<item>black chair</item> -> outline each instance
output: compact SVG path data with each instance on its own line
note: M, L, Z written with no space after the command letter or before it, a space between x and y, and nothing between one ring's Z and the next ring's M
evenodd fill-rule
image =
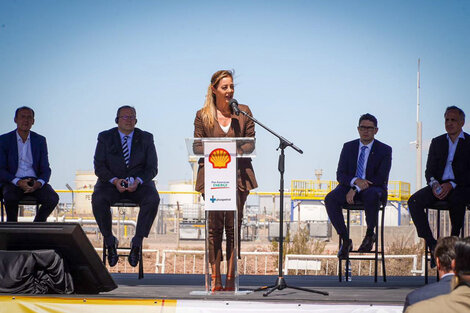
M428 208L425 209L426 214L426 218L429 218L429 210L436 210L437 212L437 219L436 223L437 223L435 238L439 239L440 235L440 221L441 211L449 211L449 205L447 201L436 201L435 203ZM430 262L431 255L432 251L430 251L429 246L428 248L426 244L425 249L425 284L428 284L428 273L429 271L428 266L428 262ZM464 233L465 221L464 223L461 230L461 236L463 239ZM436 273L437 281L439 281L439 274L437 270Z
M19 205L35 205L36 207L36 215L37 213L39 208L39 204L34 196L30 195L26 195L23 199L19 201ZM5 220L5 216L6 214L4 210L5 210L5 205L3 197L3 194L0 188L0 192L1 212L1 222L4 222Z
M138 204L128 199L122 199L112 205L112 207L138 207ZM139 268L138 279L143 279L144 275L143 267L142 246L140 247L139 256ZM106 267L107 257L107 251L106 246L104 240L104 236L103 239L103 262ZM131 247L118 247L118 249L127 250L131 251ZM123 257L121 256L127 257L130 255L128 254L118 254L119 257Z
M350 260L373 260L375 264L374 282L377 282L378 262L378 257L380 253L382 264L382 269L383 281L386 282L385 254L384 251L384 217L386 202L381 204L377 213L377 220L378 224L376 228L376 238L374 248L370 253L373 253L373 256L362 256L351 258L349 253L347 259L339 259L339 267L338 276L340 283L342 280L342 261L346 261L345 277L347 281L349 277L349 272ZM363 203L357 202L351 205L349 204L343 205L343 209L347 210L347 228L349 234L350 232L350 211L355 210L364 210L364 206ZM382 211L381 220L379 224L379 212ZM359 253L356 249L349 252L352 253ZM379 247L379 236L380 238L380 250ZM341 240L340 238L339 246L341 246ZM377 228L381 227L380 228L380 234Z

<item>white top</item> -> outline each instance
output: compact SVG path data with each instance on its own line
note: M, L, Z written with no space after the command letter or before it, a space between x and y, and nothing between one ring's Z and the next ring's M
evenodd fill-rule
M219 122L219 124L221 128L224 132L225 133L227 134L230 128L231 124L230 122L227 126L222 126Z
M25 142L24 143L22 139L16 130L17 143L18 151L18 168L14 179L11 181L15 186L19 180L24 177L37 177L37 176L33 168L33 160L31 147L30 132ZM41 179L37 180L43 185L46 183Z

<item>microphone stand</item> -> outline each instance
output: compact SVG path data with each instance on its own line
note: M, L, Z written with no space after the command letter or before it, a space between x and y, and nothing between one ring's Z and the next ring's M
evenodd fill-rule
M285 154L284 152L286 147L290 147L302 155L303 151L285 138L279 135L245 112L241 110L236 106L233 106L235 114L241 113L257 124L259 125L272 134L280 140L279 146L276 150L281 150L278 163L278 169L280 173L280 214L279 237L279 254L278 258L279 268L279 273L275 283L269 286L263 286L254 290L255 291L269 290L262 295L267 296L276 290L281 290L288 288L325 295L330 295L326 292L288 285L285 280L282 273L283 269L283 220L284 198L284 182L285 160Z

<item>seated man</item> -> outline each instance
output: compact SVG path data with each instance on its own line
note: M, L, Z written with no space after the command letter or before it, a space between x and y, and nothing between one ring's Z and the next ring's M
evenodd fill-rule
M382 201L386 203L388 179L391 167L392 151L391 147L373 138L378 131L376 118L371 113L360 116L358 130L360 138L344 144L340 157L337 172L337 179L340 184L325 197L325 205L330 220L340 237L341 247L338 253L338 258L346 258L353 247L352 241L347 230L342 211L342 206L347 203L352 204L358 200L363 202L366 216L367 230L365 237L358 251L363 252L370 252L375 241L375 235L374 230L377 225L377 212Z
M117 247L119 241L112 235L112 216L109 207L121 199L129 199L135 202L140 206L135 235L132 239L131 250L128 259L130 265L134 267L139 263L139 253L144 237L148 237L151 227L156 216L160 199L154 183L152 179L156 176L158 167L157 156L152 134L134 127L137 122L135 108L128 106L123 106L118 109L115 121L118 127L99 133L94 159L95 173L98 177L92 197L92 205L93 213L104 239L108 254L108 259L110 266L115 266L118 261Z
M451 290L451 283L454 273L452 266L452 262L455 258L455 245L458 239L458 238L454 236L440 238L438 239L434 254L436 258L438 274L440 279L438 282L426 285L409 293L406 297L405 303L403 311L405 311L409 306L421 301L426 300L441 295L449 293Z
M452 282L452 290L450 293L419 302L409 307L406 311L406 313L419 313L423 312L428 313L455 312L470 312L470 237L465 237L467 238L458 240L455 246L455 260L452 261L452 268L454 268L455 275Z
M34 196L40 205L33 222L45 222L57 205L59 198L57 194L48 183L51 175L51 170L49 165L46 138L30 130L35 121L33 109L24 106L17 109L15 113L14 121L17 125L17 129L0 136L0 188L2 188L8 222L17 222L18 218L18 204L25 196L30 195Z
M449 212L452 227L451 232L451 236L459 236L463 224L465 213L465 207L470 201L470 136L463 132L463 126L465 122L465 115L463 111L455 106L447 107L445 114L444 113L446 133L433 139L429 149L428 158L426 166L425 175L428 185L412 195L408 201L409 210L417 231L418 236L425 239L427 245L433 252L436 245L436 240L433 235L427 218L425 212L425 208L429 208L431 205L440 200L446 200L449 204ZM433 257L431 267L435 266ZM433 186L430 186L433 180Z

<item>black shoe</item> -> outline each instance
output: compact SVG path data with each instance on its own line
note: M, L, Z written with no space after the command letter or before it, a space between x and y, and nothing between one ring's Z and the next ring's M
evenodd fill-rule
M353 248L353 244L351 239L346 239L348 240L342 240L342 244L339 251L337 255L339 259L345 259L348 257L349 253Z
M129 264L133 267L135 267L138 265L140 257L140 251L141 247L137 246L132 246L129 254L128 259Z
M361 245L358 250L358 252L365 253L370 252L376 240L376 235L374 234L370 235L366 235L363 240Z
M111 267L114 267L118 262L119 257L117 252L118 244L119 242L117 238L114 238L115 240L113 245L109 246L107 246L107 254L108 262Z

